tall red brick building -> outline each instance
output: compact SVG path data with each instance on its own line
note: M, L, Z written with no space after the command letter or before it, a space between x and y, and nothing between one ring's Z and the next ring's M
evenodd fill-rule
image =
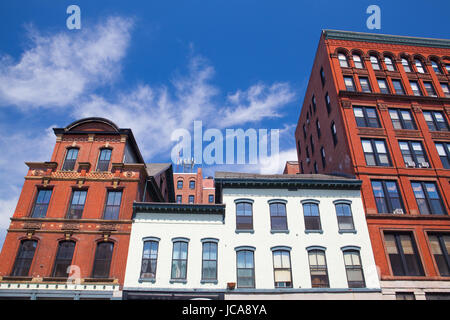
M131 130L119 128L109 120L101 118L87 118L76 121L64 128L55 128L56 143L49 162L26 162L29 168L0 256L0 297L35 299L67 298L71 299L98 298L105 299L120 298L120 288L123 283L132 221L133 201L174 202L172 164L145 164Z
M328 30L324 30L321 36L295 135L296 140L300 173L335 173L353 176L362 180L362 194L373 248L385 298L416 299L449 297L450 291L450 187L450 136L449 127L450 105L450 40L419 38Z
M191 203L198 204L215 204L215 194L214 179L211 177L205 178L202 173L202 169L198 168L196 173L174 173L175 198L177 203L183 203L187 204Z

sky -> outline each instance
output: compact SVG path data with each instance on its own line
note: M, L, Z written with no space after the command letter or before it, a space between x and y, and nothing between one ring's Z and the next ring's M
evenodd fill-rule
M203 174L213 176L216 170L281 173L285 160L296 160L294 133L322 28L329 29L449 39L450 1L313 1L199 0L181 1L167 0L129 1L111 0L106 1L22 0L0 2L0 181L0 249L16 206L27 170L25 161L49 161L55 141L52 127L63 127L80 118L94 116L106 117L121 127L132 129L146 162L171 162L171 151L177 141L171 141L172 133L179 128L193 132L193 121L202 121L204 131L209 128L225 133L225 129L279 129L279 162L261 160L256 164L238 165L203 165ZM81 30L69 30L66 25L68 5L77 4L81 11ZM365 24L369 16L365 11L372 4L381 8L381 30L369 30Z

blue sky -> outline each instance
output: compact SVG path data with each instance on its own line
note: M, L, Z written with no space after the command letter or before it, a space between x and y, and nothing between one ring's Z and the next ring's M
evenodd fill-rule
M322 28L449 39L450 1L257 1L253 0L127 1L23 1L0 2L0 151L0 180L0 247L16 205L26 171L25 161L49 161L55 138L50 128L62 127L79 118L87 116L106 116L119 125L133 130L145 159L150 162L168 162L173 144L169 135L177 128L193 129L193 120L202 120L205 128L275 128L280 129L280 155L283 160L295 160L295 144L293 135ZM259 165L205 167L206 174L213 175L215 169L278 173L280 166L263 167ZM76 3L81 9L82 30L67 30L66 25L66 7ZM365 9L373 3L381 7L381 30L367 30Z

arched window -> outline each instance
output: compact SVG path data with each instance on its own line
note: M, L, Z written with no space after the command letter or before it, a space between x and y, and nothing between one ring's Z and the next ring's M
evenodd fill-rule
M23 240L20 244L18 252L15 261L11 276L28 276L37 245L37 240Z
M403 68L404 68L405 72L411 72L410 64L409 63L407 59L406 58L402 58L401 60Z
M58 244L58 248L56 256L52 273L53 277L68 277L68 269L72 262L75 245L75 241L60 241Z
M68 149L67 150L65 160L62 169L64 171L73 171L75 166L79 149L77 148L70 148Z
M417 72L421 73L425 73L424 67L422 63L419 59L416 58L415 60L415 64Z
M158 253L159 242L155 240L146 240L144 242L140 277L142 279L154 279L156 276L157 261Z
M320 249L313 249L308 251L309 263L310 267L311 283L313 288L329 288L329 283L326 260L325 251Z
M177 183L177 189L183 189L183 180L178 180Z
M189 180L189 188L191 189L195 189L195 180L191 180L190 182Z
M321 229L321 223L320 219L319 208L317 203L309 202L305 202L307 203L303 203L303 207L305 226L305 230L310 231L320 231Z
M431 63L433 69L436 74L442 74L442 70L440 66L439 67L439 63L436 60L432 59L431 61L430 59Z
M186 280L187 269L188 241L174 241L173 244L172 262L171 277L172 280Z
M100 150L100 153L97 166L97 171L108 171L111 158L112 151L113 150L104 148Z
M286 207L285 203L277 202L273 202L269 204L270 209L271 225L271 229L274 230L288 230L287 221Z
M335 205L338 222L339 230L354 230L354 224L352 214L351 207L349 203L341 202L337 202Z
M247 202L241 201L243 202L237 202L236 205L236 229L239 230L252 230L253 228L252 206L252 202Z
M346 250L343 252L348 284L348 288L365 288L365 283L362 265L360 257L359 251L355 250Z
M356 54L353 54L353 59L355 67L355 68L362 69L364 68L363 62L360 55Z
M250 250L240 250L236 252L237 256L237 288L255 288L255 273L254 256L254 252Z
M217 280L217 253L218 247L217 242L213 241L204 241L202 251L202 280L210 281Z
M292 288L292 278L291 269L290 252L287 250L274 250L273 253L274 277L275 284L275 288Z
M112 242L99 242L97 245L94 261L94 264L92 274L92 278L109 278L110 268L112 257L114 245Z
M341 67L347 67L345 68L349 67L348 61L346 55L343 53L338 53L338 59Z
M386 55L384 62L385 60L386 69L389 71L395 71L395 66L394 66L392 58L391 58L387 56Z
M371 55L370 57L371 65L372 63L372 68L375 70L380 70L380 67L378 59L375 55Z

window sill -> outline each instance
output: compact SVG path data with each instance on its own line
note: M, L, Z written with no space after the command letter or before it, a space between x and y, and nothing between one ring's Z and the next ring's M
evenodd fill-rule
M201 280L200 283L203 284L218 284L218 280Z
M145 282L151 283L155 283L156 281L156 279L152 278L154 279L148 278L141 278L137 281L140 283Z
M236 229L235 232L238 233L249 233L253 234L254 232L254 230L252 229Z
M306 234L313 233L323 234L324 233L323 230L305 230L305 232Z
M181 283L186 284L187 282L187 280L185 279L170 279L169 282L172 283Z
M338 232L341 234L356 234L357 232L357 230L339 230Z
M289 234L289 230L271 230L270 232L273 234L280 233Z

